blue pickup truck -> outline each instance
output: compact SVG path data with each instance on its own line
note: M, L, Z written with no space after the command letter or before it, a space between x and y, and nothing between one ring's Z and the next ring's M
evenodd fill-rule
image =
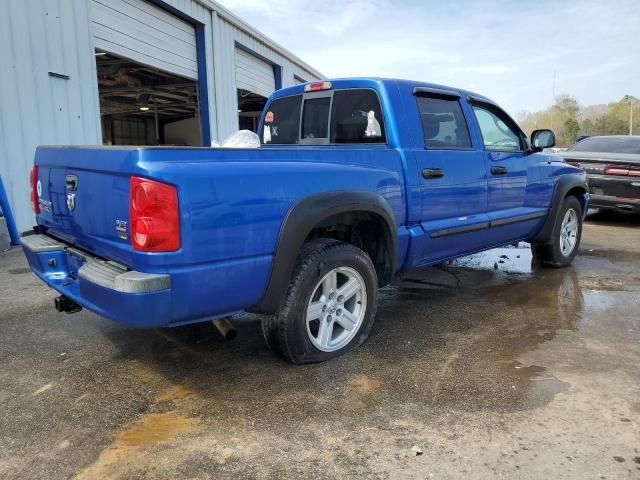
M362 78L309 83L277 91L268 101L259 126L261 147L250 149L152 147L39 147L31 175L31 203L38 222L33 232L23 237L23 247L33 272L61 294L55 301L58 311L75 312L82 307L135 327L175 326L232 316L247 311L263 314L262 330L269 347L293 363L324 361L350 350L366 340L375 318L379 288L411 270L517 241L529 241L540 264L558 267L570 264L577 252L589 198L584 171L540 151L555 144L554 132L539 129L529 138L496 103L480 95L453 88L412 81Z

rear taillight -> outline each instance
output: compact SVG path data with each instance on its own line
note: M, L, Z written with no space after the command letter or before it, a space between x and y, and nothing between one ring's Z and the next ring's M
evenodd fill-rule
M624 166L608 165L604 167L604 174L610 175L627 176L629 173L629 166Z
M638 167L622 165L607 165L604 169L604 174L611 175L621 176L625 176L640 177L640 168Z
M130 214L131 240L134 250L150 252L161 252L174 251L180 249L180 230L177 192L176 187L159 182L139 177L131 177L130 186Z
M36 214L40 213L39 199L38 190L38 167L34 165L31 170L30 175L30 202L32 210Z

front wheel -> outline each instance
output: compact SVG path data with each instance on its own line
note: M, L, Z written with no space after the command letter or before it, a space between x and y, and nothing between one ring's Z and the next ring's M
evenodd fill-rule
M555 221L550 241L543 244L536 244L532 246L535 258L545 266L558 267L563 267L571 264L577 253L581 239L583 215L582 214L582 207L579 201L576 197L570 196L564 199Z
M262 328L265 339L272 350L293 363L307 363L325 361L343 354L361 344L366 340L374 320L377 307L377 279L375 269L369 256L362 250L352 245L329 239L318 239L305 244L296 264L286 297L278 313L263 320Z

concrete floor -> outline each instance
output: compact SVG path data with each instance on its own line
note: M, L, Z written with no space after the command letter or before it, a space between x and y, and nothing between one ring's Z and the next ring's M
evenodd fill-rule
M55 294L30 274L19 249L0 254L2 301L0 311L0 479L223 478L389 478L393 479L432 478L640 478L640 220L601 214L590 217L574 267L561 270L532 270L528 248L497 250L422 273L383 291L379 312L370 340L355 352L326 364L294 367L273 357L265 346L254 321L242 322L236 342L224 342L211 325L146 331L132 330L85 311L74 315L56 314L52 305ZM414 457L412 446L420 446L424 453Z

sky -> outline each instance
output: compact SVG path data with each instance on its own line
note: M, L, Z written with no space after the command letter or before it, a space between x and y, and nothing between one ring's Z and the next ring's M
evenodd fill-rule
M399 1L377 0L218 0L223 6L330 78L354 76L376 76L413 79L467 89L491 98L513 114L544 109L552 103L555 71L555 93L574 95L583 106L619 101L626 93L640 98L640 0L555 0Z

